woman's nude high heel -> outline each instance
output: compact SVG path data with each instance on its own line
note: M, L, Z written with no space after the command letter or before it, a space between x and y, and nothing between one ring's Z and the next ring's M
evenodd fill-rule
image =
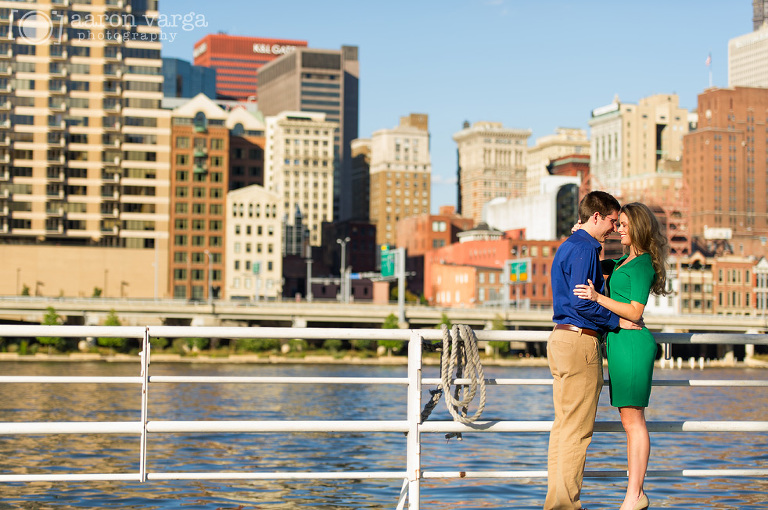
M633 510L645 510L649 508L650 503L649 499L645 493L644 492L640 498L639 498L634 507Z

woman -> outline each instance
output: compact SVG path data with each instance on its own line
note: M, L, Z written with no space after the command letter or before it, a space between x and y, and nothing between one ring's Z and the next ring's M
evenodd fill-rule
M622 329L607 333L607 348L611 404L619 409L622 424L627 435L628 469L628 484L626 496L619 510L642 510L649 508L649 499L642 489L650 453L650 440L643 410L648 406L653 368L657 350L656 341L645 326L639 330ZM580 298L595 301L621 317L640 324L650 292L660 295L666 294L666 276L665 263L668 251L668 243L661 231L657 219L648 207L640 203L629 203L620 210L618 231L626 254L617 260L606 287L610 297L598 294L590 280L588 285L577 285L573 293Z

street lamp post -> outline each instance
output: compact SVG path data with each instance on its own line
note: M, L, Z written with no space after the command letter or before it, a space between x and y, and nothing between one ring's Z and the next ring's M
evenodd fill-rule
M17 295L20 295L21 293L20 282L20 278L21 268L19 267L17 267L16 274L17 272L16 279L16 285Z
M337 239L336 242L341 245L341 256L340 279L340 285L341 299L342 303L347 303L347 282L345 277L346 273L346 246L350 239L348 236L343 239Z

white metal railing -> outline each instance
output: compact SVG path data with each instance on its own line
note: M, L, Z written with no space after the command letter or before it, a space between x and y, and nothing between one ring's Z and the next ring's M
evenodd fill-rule
M180 327L158 326L136 327L74 326L11 326L0 326L1 337L31 337L36 336L137 338L142 343L139 377L94 377L0 376L0 383L9 384L31 383L86 383L135 385L141 389L141 421L97 422L0 422L0 435L39 434L128 434L140 437L139 473L44 474L0 475L0 482L73 481L134 481L206 479L212 480L319 479L400 479L404 481L397 508L419 509L421 480L439 478L524 478L547 477L546 470L510 471L421 471L421 433L541 433L550 431L552 421L480 421L467 425L449 420L421 420L423 386L441 384L439 378L422 378L422 342L443 339L440 330L392 330L370 329ZM307 472L152 472L147 467L147 434L181 433L185 432L272 432L289 433L322 432L348 433L359 432L394 432L407 434L405 471ZM150 339L158 337L257 338L293 339L393 339L408 342L407 378L332 377L221 377L149 376L150 354ZM165 383L212 384L371 384L401 385L407 387L406 420L222 421L169 421L149 420L148 411L148 385ZM768 432L768 421L668 421L647 423L650 432ZM657 341L675 344L768 344L768 335L692 334L655 334ZM648 477L768 477L768 468L750 469L689 469L648 471ZM768 387L767 380L654 380L656 386L705 386ZM547 341L548 331L477 331L478 340ZM552 379L488 379L486 385L552 385ZM599 421L594 425L597 432L622 432L621 423ZM624 477L626 471L586 471L586 477ZM468 379L456 379L454 383L469 384Z

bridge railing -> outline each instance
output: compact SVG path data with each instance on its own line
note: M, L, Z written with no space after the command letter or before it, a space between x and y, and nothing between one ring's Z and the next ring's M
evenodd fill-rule
M140 420L103 422L0 422L0 435L57 434L127 434L139 437L139 472L63 474L59 471L45 473L0 475L0 482L69 481L127 481L248 479L391 479L404 480L397 507L419 510L421 480L436 478L522 478L547 477L546 469L522 471L422 471L421 433L514 433L549 432L552 421L479 421L468 425L446 420L422 420L422 390L425 385L440 385L440 379L422 378L423 343L442 339L442 332L437 330L332 329L320 328L239 328L150 326L146 327L32 326L1 326L0 337L32 337L37 336L138 338L142 346L138 377L82 377L0 376L0 384L48 383L62 384L81 383L135 385L141 393ZM274 432L287 433L321 432L346 433L396 432L406 434L406 466L398 471L304 472L166 472L152 470L147 461L147 435L185 432L256 433ZM348 377L226 377L152 376L149 369L151 360L150 339L160 337L255 338L323 340L340 339L400 340L408 343L408 361L407 376L402 378ZM149 385L169 384L273 384L377 384L398 385L407 387L406 420L393 420L176 421L152 420L148 413ZM651 432L768 432L768 421L669 421L647 423ZM768 345L768 335L684 334L656 334L657 341L674 344L718 343ZM748 469L674 470L649 471L648 477L768 477L768 468ZM546 341L549 332L533 331L477 331L477 340L525 341ZM741 386L768 387L768 380L711 380L671 381L655 380L655 386ZM552 385L551 379L491 379L484 382L491 385ZM617 432L622 430L620 423L598 421L595 426L596 432ZM625 477L626 471L587 471L586 477ZM454 383L470 383L462 378Z

